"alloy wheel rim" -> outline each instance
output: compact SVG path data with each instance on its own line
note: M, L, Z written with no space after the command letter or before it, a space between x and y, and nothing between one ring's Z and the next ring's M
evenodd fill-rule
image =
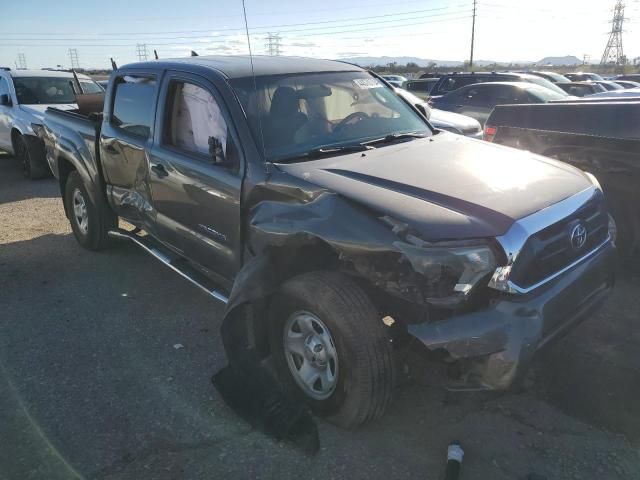
M315 315L307 311L296 311L286 320L283 336L284 351L288 366L295 381L308 396L317 400L323 400L331 396L337 386L338 372L338 356L333 339L329 330L323 322Z
M75 189L73 195L73 206L74 218L77 225L81 232L86 235L88 231L88 213L86 203L84 197L79 189Z

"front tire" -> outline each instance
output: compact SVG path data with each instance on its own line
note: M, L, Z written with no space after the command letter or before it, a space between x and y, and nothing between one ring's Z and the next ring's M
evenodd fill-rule
M107 247L109 243L108 231L115 228L117 224L117 217L100 197L97 205L92 201L78 172L74 171L69 174L65 187L65 201L66 209L74 235L81 246L90 250L101 250Z
M24 176L32 180L45 178L50 176L50 172L46 162L38 161L33 157L33 153L30 149L26 139L21 135L15 136L14 147L14 151L17 159L20 161Z
M293 394L307 403L313 412L342 427L350 428L372 421L382 416L391 401L395 376L392 347L379 314L367 296L353 280L342 274L331 272L311 272L294 278L285 283L272 300L270 311L270 341L275 366L282 384Z

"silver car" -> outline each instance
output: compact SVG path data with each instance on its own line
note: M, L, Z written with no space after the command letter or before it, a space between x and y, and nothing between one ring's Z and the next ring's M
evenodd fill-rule
M14 155L21 161L25 175L33 179L47 177L50 172L46 161L42 141L34 134L33 125L41 123L45 110L51 106L62 109L72 109L77 108L74 90L74 78L71 72L39 70L11 70L3 67L0 71L0 149ZM104 92L101 87L86 75L78 74L78 80L84 93L99 93Z
M426 101L406 90L399 88L395 88L395 91L406 100L414 105L425 114L431 123L435 128L477 139L483 139L483 132L480 123L472 117L442 110L431 108Z

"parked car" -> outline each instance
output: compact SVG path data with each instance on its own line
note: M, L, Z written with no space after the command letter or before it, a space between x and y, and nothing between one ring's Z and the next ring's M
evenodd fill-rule
M431 90L438 80L437 78L430 78L426 79L410 80L405 82L403 88L426 101L429 98Z
M368 71L340 62L277 56L255 57L201 56L130 64L115 71L107 91L102 117L49 108L39 131L46 143L47 157L56 176L74 236L81 246L94 251L108 246L111 237L131 241L227 306L220 330L226 353L238 376L248 369L261 369L268 355L283 387L337 425L353 426L378 418L389 405L393 391L396 353L408 345L421 346L451 366L451 389L507 389L525 373L535 351L587 317L602 303L614 282L613 247L606 231L594 229L608 219L602 191L591 175L529 154L434 130L416 109ZM118 229L118 217L137 227L133 230Z
M456 90L446 95L430 99L432 107L469 116L476 119L483 125L496 105L507 104L542 103L554 100L561 100L567 98L546 88L528 82L490 82L470 85Z
M625 80L621 80L615 79L615 83L621 86L625 89L631 89L640 88L640 82L634 81Z
M483 134L482 127L478 121L470 117L446 111L431 108L428 103L405 89L395 88L396 92L403 98L417 107L423 112L432 125L439 130L443 130L477 139L483 139Z
M595 83L602 86L606 91L614 91L623 90L624 88L616 82L612 81L602 80L604 81L592 81L592 83Z
M583 97L597 93L606 92L606 90L603 86L598 83L590 81L584 81L580 82L575 82L559 84L557 85L570 95L576 97Z
M551 82L539 76L521 73L511 72L474 72L470 73L455 73L442 76L430 92L430 96L440 96L468 85L489 82L526 82L533 83L551 90L562 96L567 96L564 90L560 89L558 85Z
M517 73L524 73L533 75L541 77L553 83L567 83L571 81L565 76L555 72L549 71L523 71Z
M407 78L403 76L397 75L383 75L382 77L392 85L395 87L402 88L403 84L407 81Z
M615 81L620 80L622 80L640 82L640 74L626 74L622 75L618 75L616 78L615 76Z
M617 232L616 244L625 262L638 261L640 251L640 212L637 207L640 202L638 186L640 179L640 101L630 102L577 102L540 105L517 105L496 107L485 124L485 139L503 145L519 148L563 161L595 175L602 186L607 198L607 203L614 218Z
M578 72L573 72L571 73L565 73L564 76L569 79L573 82L584 81L600 81L604 80L602 76L594 73Z
M76 107L73 83L74 79L73 74L68 72L37 70L20 70L0 69L0 149L16 156L21 163L25 176L36 179L51 175L45 159L42 141L33 133L32 123L40 123L47 107L54 105L61 109L71 109ZM101 88L86 75L77 74L80 84L88 93L101 92Z
M640 97L640 89L620 89L622 90L607 91L586 96L583 100L610 99L621 99L619 100L628 99L632 99Z

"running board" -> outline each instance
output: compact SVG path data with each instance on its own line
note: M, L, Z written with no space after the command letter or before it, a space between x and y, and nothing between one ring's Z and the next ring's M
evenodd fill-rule
M165 253L144 237L140 236L135 233L120 229L118 230L112 230L108 232L109 237L129 240L136 244L148 253L213 298L225 304L228 304L228 298L220 291L205 285L210 282L201 274L189 267L186 260L179 258L172 259L171 256Z

